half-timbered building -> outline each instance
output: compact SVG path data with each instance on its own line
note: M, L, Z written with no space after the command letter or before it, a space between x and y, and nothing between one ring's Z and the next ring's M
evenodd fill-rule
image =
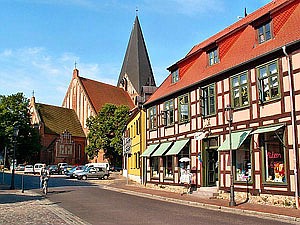
M191 182L197 187L215 187L220 190L230 191L232 177L235 190L255 194L265 193L298 196L299 190L299 148L300 116L300 2L296 0L273 0L268 4L243 18L213 36L193 47L185 57L168 68L170 74L145 104L147 123L146 135L147 139L147 150L141 155L146 159L145 170L147 174L147 182L177 185L187 182ZM231 117L226 117L226 112L232 112ZM189 180L185 180L186 174L190 174Z

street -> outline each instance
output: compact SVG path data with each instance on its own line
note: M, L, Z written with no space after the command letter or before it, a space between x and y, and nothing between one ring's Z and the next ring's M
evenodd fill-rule
M68 179L61 176L51 176L49 183L49 193L47 197L53 204L61 207L91 224L116 224L120 225L131 224L198 224L220 224L225 225L256 224L273 225L289 224L276 221L266 220L256 217L252 217L200 208L179 204L122 193L105 188L105 180L98 180L86 182ZM25 187L25 191L29 189L34 189L34 191L39 192L38 186L39 176L24 175ZM16 187L20 187L21 176L18 174L16 177ZM9 180L9 173L5 179Z

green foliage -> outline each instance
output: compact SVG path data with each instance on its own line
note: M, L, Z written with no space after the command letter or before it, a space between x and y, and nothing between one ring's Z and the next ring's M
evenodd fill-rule
M8 156L12 159L14 142L15 139L16 142L16 158L18 163L29 162L34 162L38 158L38 154L40 149L40 140L38 132L33 129L30 124L30 115L28 110L29 100L24 97L22 92L8 96L0 95L0 152L4 152L5 147L7 147ZM18 136L14 139L13 132L15 125L19 128Z
M104 149L105 157L109 158L111 163L115 165L120 165L122 158L123 149L122 146L122 131L126 123L129 118L129 108L126 106L116 106L112 104L105 104L99 112L96 117L90 117L87 121L87 125L89 130L88 139L89 144L86 149L87 154L91 157L97 156L99 149Z

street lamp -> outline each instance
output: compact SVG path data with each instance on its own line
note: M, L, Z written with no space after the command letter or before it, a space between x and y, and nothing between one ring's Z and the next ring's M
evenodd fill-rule
M232 141L231 128L233 120L233 109L229 103L225 109L225 115L227 122L228 120L229 130L229 141L230 159L230 164L231 168L230 173L230 199L229 206L235 206L236 204L234 196L234 179L233 162L233 156L232 145Z
M19 131L19 130L18 126L14 126L13 133L13 140L14 144L13 153L13 164L12 171L11 184L10 189L13 190L15 189L15 181L14 183L15 179L14 179L15 177L15 157L16 159L15 155L16 145L17 140L16 139L18 135Z

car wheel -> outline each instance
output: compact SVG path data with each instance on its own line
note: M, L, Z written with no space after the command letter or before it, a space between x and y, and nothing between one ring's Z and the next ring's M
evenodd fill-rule
M87 180L87 176L82 176L83 181L84 180Z
M103 179L107 180L105 179L108 179L108 175L104 175L103 178Z

